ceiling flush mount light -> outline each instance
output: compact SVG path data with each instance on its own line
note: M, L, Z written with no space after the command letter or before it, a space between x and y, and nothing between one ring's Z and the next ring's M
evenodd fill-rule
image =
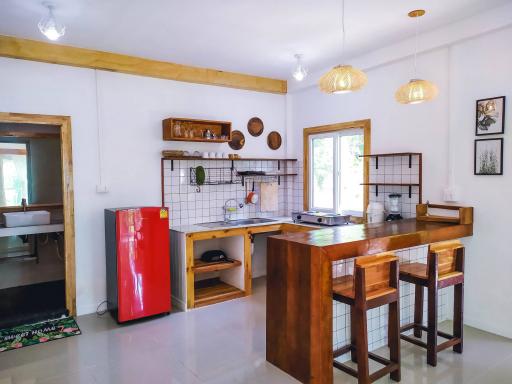
M54 6L51 4L44 3L43 5L48 9L48 13L39 21L38 26L40 31L44 35L50 40L55 41L65 34L65 26L57 22L53 12Z
M366 74L362 71L349 65L337 65L319 79L319 87L322 92L333 94L342 94L360 90L365 86L368 80ZM344 58L345 48L345 0L342 0L342 59Z
M434 99L438 93L438 89L436 85L430 81L419 79L417 77L417 62L418 40L418 30L419 18L425 14L425 10L416 10L409 12L408 16L417 20L416 25L414 63L414 78L407 83L401 86L395 93L395 98L399 103L406 104L417 104Z
M300 82L300 81L304 80L307 75L307 70L302 61L303 54L295 54L294 56L296 60L296 64L294 69L292 75L296 81Z

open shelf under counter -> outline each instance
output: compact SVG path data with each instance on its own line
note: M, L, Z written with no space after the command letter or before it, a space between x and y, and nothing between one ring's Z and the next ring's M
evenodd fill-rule
M245 296L245 292L216 278L195 282L194 298L195 308L217 303L224 301L242 297Z
M205 262L200 259L195 259L194 262L193 270L195 274L202 273L214 272L218 271L225 270L233 268L240 267L242 264L240 260L234 260L215 262Z

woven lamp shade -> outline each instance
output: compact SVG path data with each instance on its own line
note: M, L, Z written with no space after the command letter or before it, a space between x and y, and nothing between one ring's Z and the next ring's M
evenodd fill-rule
M365 86L368 80L366 74L360 70L349 65L339 65L332 69L320 78L319 83L319 87L322 92L333 94L347 93L359 90Z
M395 98L399 103L406 104L416 104L431 100L438 96L438 89L436 85L428 81L424 80L416 79L411 79L408 83L403 85L397 90L395 94Z

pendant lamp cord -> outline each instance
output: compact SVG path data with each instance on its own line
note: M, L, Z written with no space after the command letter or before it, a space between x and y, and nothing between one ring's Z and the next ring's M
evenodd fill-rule
M346 36L345 29L345 0L342 0L342 13L341 17L342 31L342 50L341 54L342 64L343 64L345 53L345 34Z
M415 19L416 19L415 32L415 41L414 60L414 77L412 78L416 79L417 77L417 55L418 51L419 29L419 16L416 16Z

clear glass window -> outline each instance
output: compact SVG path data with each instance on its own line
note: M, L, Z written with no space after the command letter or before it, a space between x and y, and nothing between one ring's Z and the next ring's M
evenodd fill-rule
M364 160L360 157L364 152L364 134L363 129L355 128L324 134L313 135L309 136L310 144L310 209L314 210L329 211L337 213L344 213L361 216L364 210L363 204L364 200L364 189L361 184L364 180Z

